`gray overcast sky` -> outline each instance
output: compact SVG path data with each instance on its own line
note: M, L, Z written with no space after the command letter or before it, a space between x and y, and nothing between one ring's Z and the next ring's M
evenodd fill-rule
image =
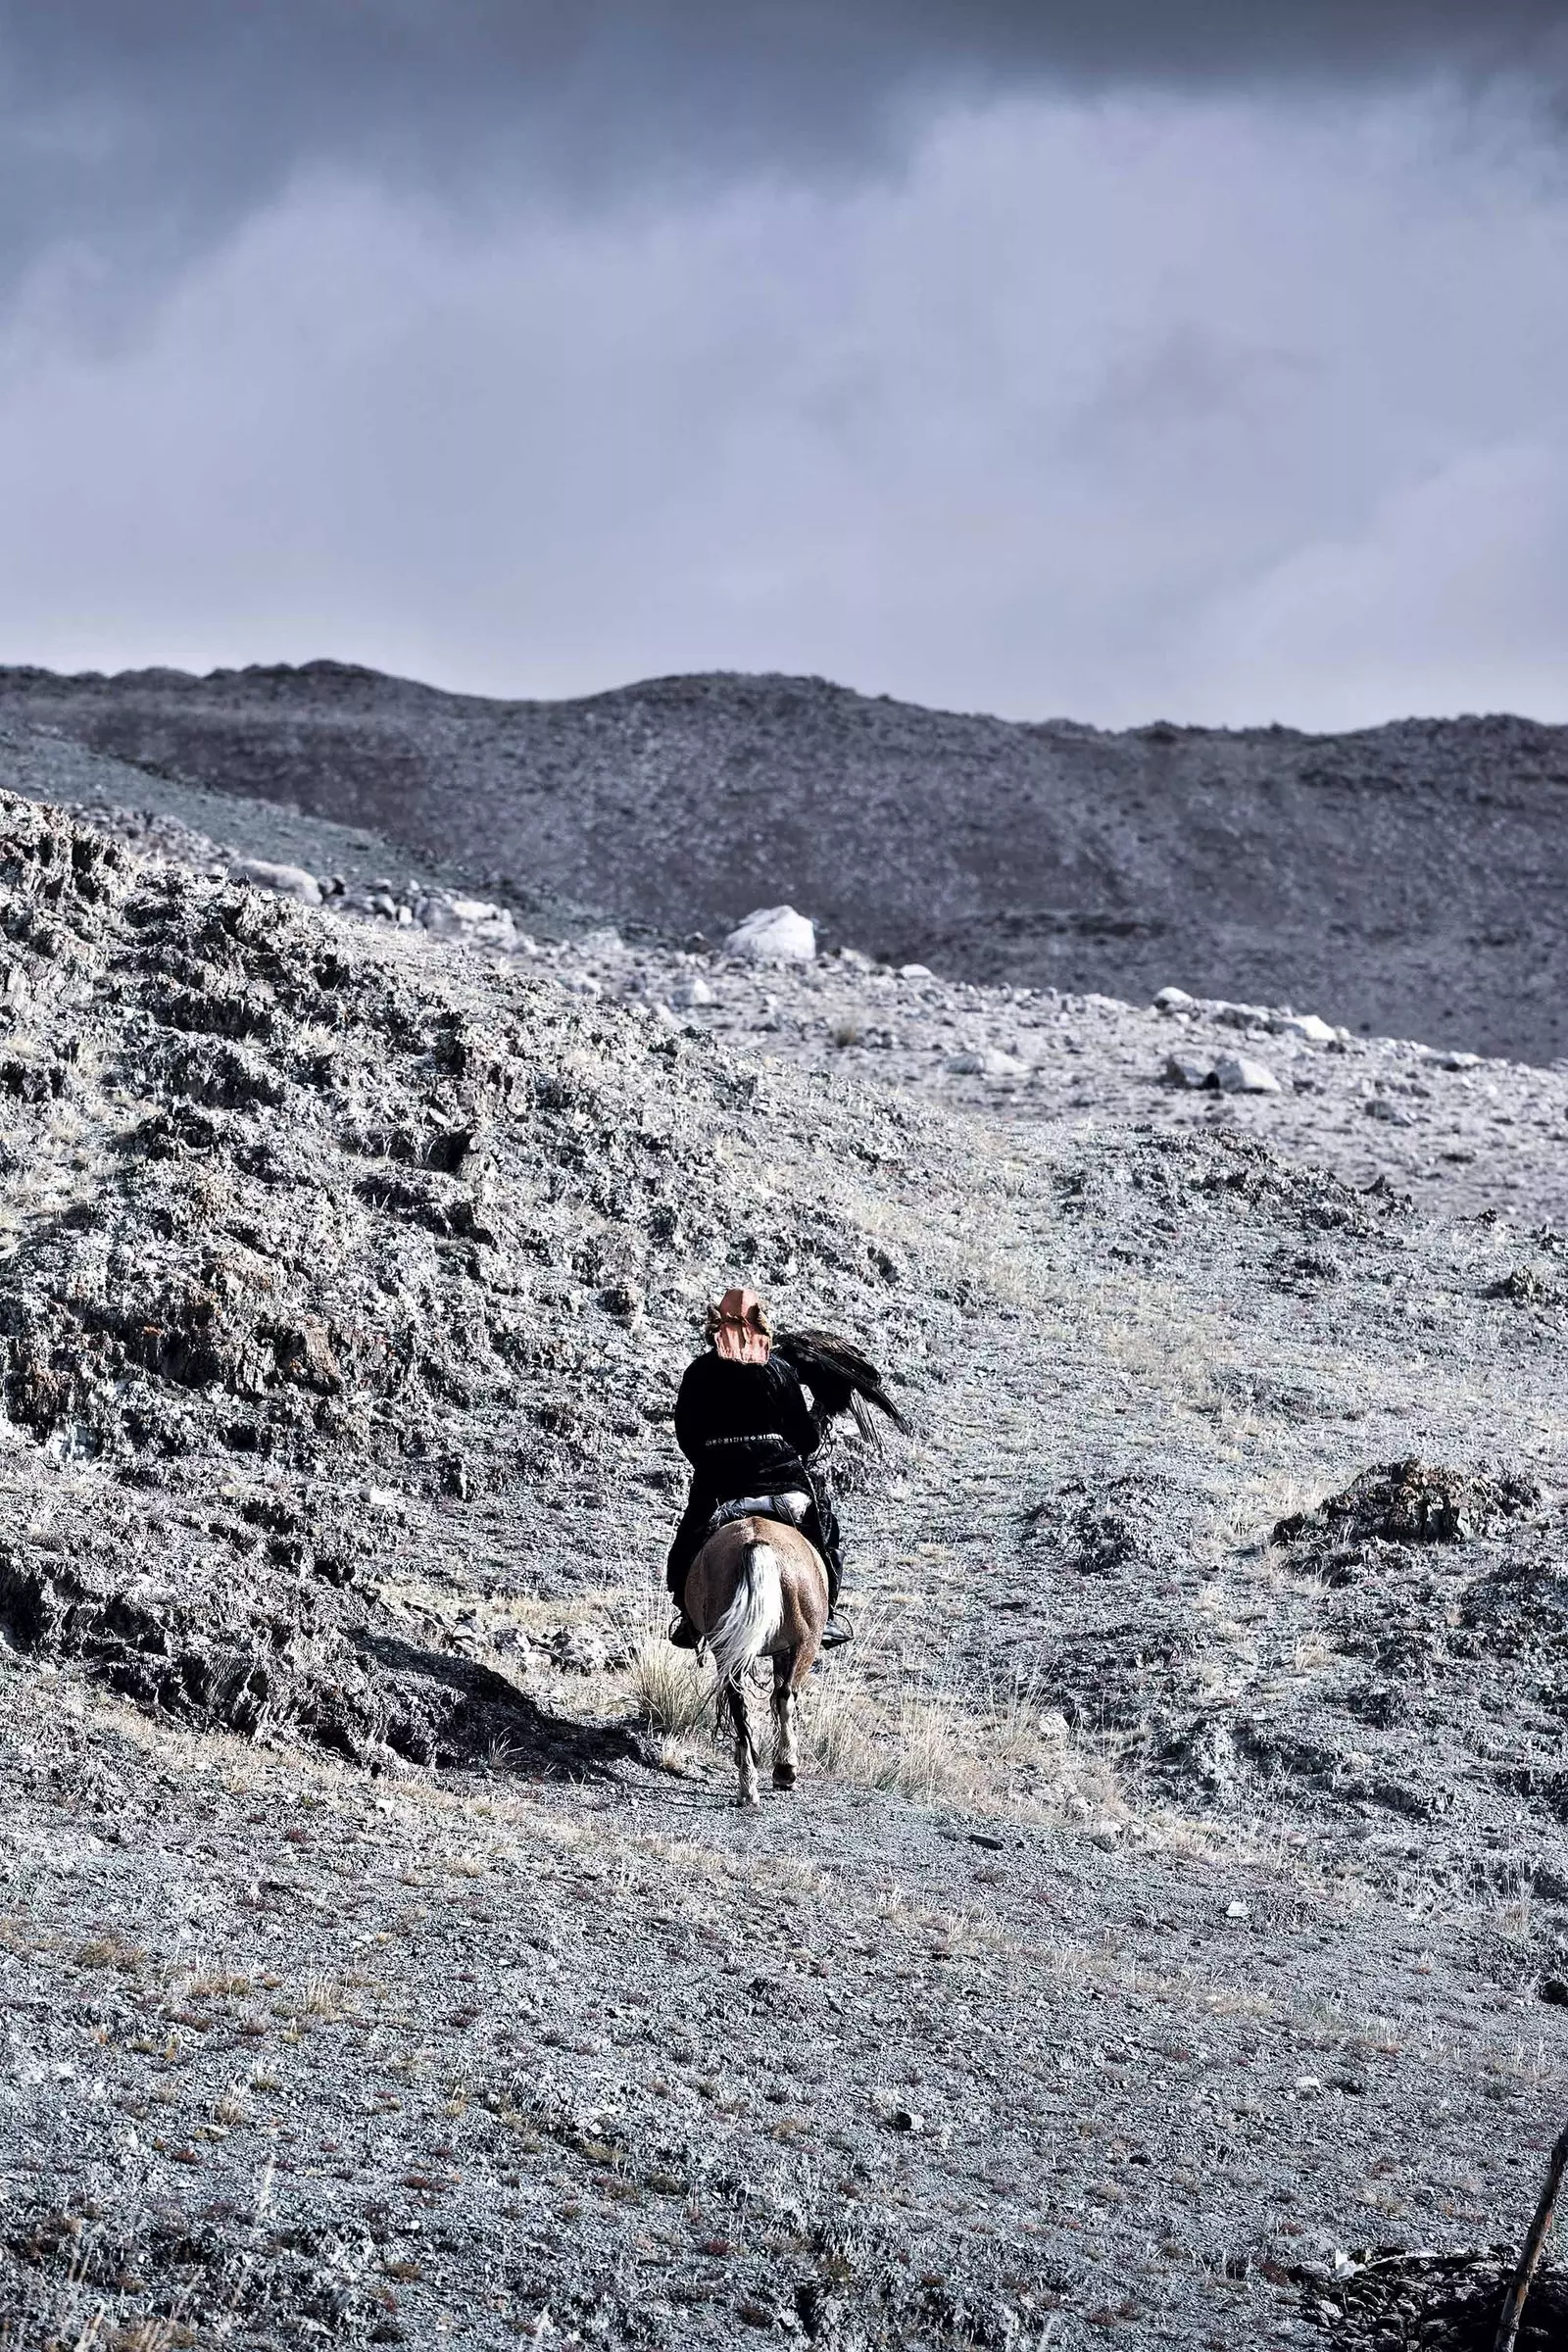
M569 694L675 668L807 669L927 702L1028 715L1355 724L1404 712L1504 708L1568 718L1568 0L1321 0L1282 11L1234 0L0 0L0 660L103 667L342 657L493 693Z

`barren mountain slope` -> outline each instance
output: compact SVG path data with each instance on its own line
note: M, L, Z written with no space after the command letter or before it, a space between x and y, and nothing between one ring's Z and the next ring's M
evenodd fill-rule
M1568 1898L1559 1744L1568 1611L1562 1238L1494 1215L1446 1225L1231 1132L1012 1124L736 1049L638 999L584 997L569 959L509 960L264 899L9 800L0 806L5 1448L0 1457L0 1692L13 1779L0 1836L0 1973L14 2056L0 2113L11 2342L454 2343L957 2345L1285 2346L1377 2330L1395 2285L1421 2327L1499 2275L1473 2252L1522 2226L1561 2068ZM703 1298L735 1271L760 1274L785 1317L845 1323L892 1362L916 1438L882 1463L841 1450L858 1644L814 1677L806 1784L743 1821L659 1640L658 1564L681 1482L666 1416Z
M1345 738L1155 727L1116 736L1059 721L1032 727L869 700L818 680L720 675L660 680L573 703L508 703L457 696L329 662L193 677L164 671L66 678L32 670L0 671L0 713L55 727L121 757L162 763L182 777L383 832L424 858L449 857L490 887L546 888L628 918L713 931L757 904L792 899L839 934L895 960L920 958L959 975L1140 994L1171 981L1202 994L1313 1003L1336 1022L1545 1061L1568 1050L1568 1017L1557 982L1568 920L1562 811L1568 758L1566 731L1506 718L1402 723Z

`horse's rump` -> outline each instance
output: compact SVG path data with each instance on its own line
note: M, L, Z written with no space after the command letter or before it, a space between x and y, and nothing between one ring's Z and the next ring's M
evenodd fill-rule
M705 1636L721 1685L734 1685L766 1651L781 1629L784 1614L781 1564L777 1550L764 1537L748 1537L731 1601Z

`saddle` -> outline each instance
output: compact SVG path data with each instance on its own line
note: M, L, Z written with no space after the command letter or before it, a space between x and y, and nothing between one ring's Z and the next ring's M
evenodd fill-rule
M741 1497L718 1505L707 1523L705 1540L725 1526L746 1517L766 1517L786 1524L798 1530L802 1529L812 1510L812 1498L799 1489L779 1494Z

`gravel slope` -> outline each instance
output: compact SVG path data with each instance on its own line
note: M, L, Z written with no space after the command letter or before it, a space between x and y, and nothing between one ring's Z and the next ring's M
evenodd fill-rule
M713 968L713 988L775 995L779 1029L714 1038L659 994L701 967L609 942L503 956L268 899L11 799L0 805L5 1440L0 1461L0 1689L12 1786L0 1844L0 1953L13 2053L0 2121L11 2342L726 2342L1272 2345L1377 2334L1384 2246L1418 2326L1499 2274L1473 2250L1518 2234L1556 2123L1568 1921L1560 1733L1568 1592L1560 1236L1499 1200L1446 1217L1315 1164L1308 1139L989 1104L972 1075L870 1085L807 1021L808 986ZM882 1460L841 1452L858 1644L814 1679L804 1790L743 1820L659 1637L657 1566L680 1484L666 1414L703 1298L734 1269L759 1272L786 1314L846 1323L892 1360L917 1438ZM1066 1002L1079 1066L1172 1033L1162 1016ZM878 1006L898 984L845 963L816 978Z

